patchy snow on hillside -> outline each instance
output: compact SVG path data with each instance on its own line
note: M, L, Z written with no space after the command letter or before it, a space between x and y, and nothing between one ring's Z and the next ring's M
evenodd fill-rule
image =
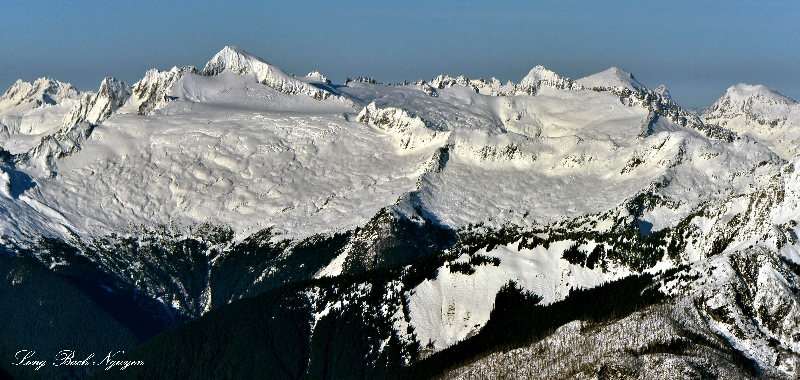
M518 250L515 245L499 246L489 252L483 249L474 254L500 259L499 265L486 264L474 266L475 273L469 274L450 270L446 267L440 268L435 279L425 281L408 292L410 321L418 341L424 346L432 343L436 352L479 332L486 323L494 306L495 296L501 287L513 281L523 288L542 297L542 305L565 299L571 289L590 288L631 274L626 268L601 268L589 269L580 265L574 265L561 258L563 251L572 245L574 241L558 241L550 244L549 248L540 247ZM451 263L469 262L469 256L465 254ZM590 242L580 248L590 252L596 244Z
M613 374L625 378L687 378L702 374L730 378L793 378L800 370L800 357L796 332L800 308L795 294L800 287L800 278L775 255L761 246L700 261L661 280L662 288L671 298L665 302L641 310L619 320L601 323L574 321L564 325L547 337L526 347L492 354L448 373L444 379L494 378L541 379L570 377L595 378ZM757 367L747 366L749 359L756 359ZM742 351L746 360L736 355Z
M439 235L454 239L476 224L491 229L566 228L569 232L642 233L665 231L666 241L653 244L680 243L679 252L661 256L663 245L644 271L680 270L680 277L663 279L662 289L675 297L672 303L603 326L565 325L543 343L486 359L512 369L524 359L554 374L591 374L609 367L623 373L660 373L668 363L680 369L669 376L695 376L694 369L718 357L715 377L740 376L732 352L742 352L773 373L797 372L797 276L791 263L800 263L800 172L795 157L800 141L800 105L764 86L736 85L700 117L674 103L663 86L649 91L628 72L615 68L574 81L537 65L518 83L445 76L390 86L365 77L336 86L318 71L298 78L236 47L224 47L202 70L189 66L163 71L152 69L131 87L108 76L96 92L79 92L72 86L46 77L29 84L18 80L0 99L0 245L34 249L44 237L56 237L77 247L102 236L127 236L165 226L187 236L204 222L234 233L234 244L263 231L254 245L287 239L287 248L309 237L348 232L303 279L349 275L350 262L373 260L364 270L379 269L383 246L403 243L394 227L430 231L430 241L411 242L423 252L398 261L448 253ZM589 288L633 273L629 267L606 266L590 269L560 258L573 241L563 240L529 250L505 244L475 253L500 260L475 266L471 275L457 269L471 259L467 254L445 264L434 277L406 290L397 278L385 289L367 282L353 285L352 294L340 297L330 289L307 293L315 321L336 310L368 304L375 316L391 323L402 340L416 339L427 351L439 351L479 332L488 321L497 291L511 280L550 303L566 298L571 288ZM190 316L211 310L211 285L191 295L175 277L142 271L136 261L135 277L121 277L153 298ZM653 350L700 335L706 344L687 348L687 357L651 355ZM583 359L546 366L536 351L548 359L580 354ZM58 256L34 253L48 268L64 264ZM259 269L243 264L258 284L273 267ZM368 303L369 294L389 289L380 306ZM465 369L465 373L490 367L486 360ZM597 349L597 343L617 337L622 341ZM275 255L291 255L291 249L272 247ZM591 250L595 243L589 240L581 249ZM640 334L659 331L640 339L629 328Z

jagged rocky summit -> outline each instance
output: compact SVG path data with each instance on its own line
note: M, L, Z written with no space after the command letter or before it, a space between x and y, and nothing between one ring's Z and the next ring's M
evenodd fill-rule
M202 362L203 349L214 349L232 357L256 350L278 377L321 376L335 372L345 377L469 378L474 375L621 377L793 378L800 367L798 324L800 184L796 168L798 103L763 86L736 85L701 115L677 105L663 85L652 90L618 67L574 81L537 65L518 83L447 76L389 85L362 76L337 85L317 71L298 78L236 47L225 47L200 70L191 66L149 72L131 86L108 76L96 91L83 92L52 79L15 83L0 99L0 241L8 307L38 303L25 284L49 284L63 291L59 312L70 314L78 304L102 322L90 335L95 343L109 331L164 378L200 376L237 370L226 361ZM5 318L5 352L36 328L55 342L74 338L44 325L19 325ZM285 338L291 349L262 351ZM46 311L32 307L31 320ZM180 361L198 364L178 371ZM267 344L250 347L252 338Z

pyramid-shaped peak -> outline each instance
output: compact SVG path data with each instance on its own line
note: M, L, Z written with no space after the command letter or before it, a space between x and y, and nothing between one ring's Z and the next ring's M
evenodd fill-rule
M12 98L18 96L16 95L22 93L27 95L34 86L30 82L26 82L19 78L12 86L8 88L4 94L0 98Z
M635 80L635 79L631 73L623 69L613 66L608 69L605 72L611 73L622 78L626 78L630 79Z
M773 89L763 85L751 85L740 83L727 89L726 93L707 109L703 116L708 120L716 121L723 118L731 118L731 115L736 115L742 113L754 113L758 115L753 120L767 120L778 115L785 115L788 110L798 106L797 102Z
M557 81L562 78L553 71L549 70L543 66L537 65L524 77L520 83L521 85L530 84L534 84L545 80L549 82L553 82Z
M612 67L604 71L577 80L578 83L589 88L610 88L621 87L630 89L636 91L647 91L647 88L639 82L635 78L630 72L616 67Z
M114 77L106 77L101 83L98 93L102 95L102 96L118 98L126 98L130 95L132 91L131 87L124 82L120 81Z
M226 71L239 75L253 75L258 82L286 94L292 94L304 93L316 99L326 99L332 95L326 90L316 87L300 80L293 75L289 75L276 66L271 65L260 58L250 54L235 46L226 46L209 61L200 74L208 76L214 76Z
M671 98L670 94L667 88L662 84L663 85L659 85L654 91L654 92L659 94L663 97L668 99L672 99Z
M216 75L227 69L239 73L247 72L252 70L254 66L272 66L260 58L248 53L240 48L235 46L226 46L209 61L204 68L203 75Z
M227 54L231 53L248 55L250 54L237 46L226 46L217 54Z
M222 50L215 55L215 57L243 57L248 59L257 61L264 62L261 58L255 56L236 46L225 46Z

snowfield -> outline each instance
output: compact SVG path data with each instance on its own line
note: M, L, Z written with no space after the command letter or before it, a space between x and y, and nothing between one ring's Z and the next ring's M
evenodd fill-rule
M448 374L446 378L499 377L527 378L554 377L590 378L604 371L644 378L701 376L700 366L721 378L747 377L731 352L739 352L758 363L762 376L795 377L800 365L798 286L800 247L796 226L800 216L800 162L795 159L800 141L800 105L764 86L736 85L700 117L674 104L664 86L650 90L618 67L573 81L537 65L519 84L446 76L395 85L382 84L366 77L337 86L317 72L298 78L236 47L226 47L201 70L191 67L149 71L133 87L108 77L96 92L80 92L68 84L44 77L31 84L18 81L0 99L0 244L34 252L44 238L56 238L82 250L102 238L135 237L138 231L169 230L175 239L192 237L200 224L232 229L231 246L268 230L264 243L287 241L281 260L303 239L351 232L348 243L312 272L314 279L334 278L347 272L394 229L370 230L380 214L457 234L471 227L610 234L627 229L642 237L664 231L663 251L644 269L618 261L592 268L568 262L562 255L575 242L588 253L600 242L563 239L530 249L513 240L474 252L498 262L473 266L474 274L449 269L470 262L471 254L444 261L434 275L407 289L395 282L381 312L406 339L438 352L479 333L489 319L497 292L511 281L541 297L543 306L565 299L571 289L590 288L643 271L656 274L668 301L602 326L575 320L529 347L491 355ZM186 315L211 310L212 288L208 279L196 298L176 276L167 287L162 278L139 269L147 259L108 270L153 298ZM322 287L306 292L315 307L314 322L372 293L372 284L358 284L350 294L334 302ZM650 350L699 336L706 340L678 355ZM207 278L226 257L208 254ZM283 269L269 266L250 286ZM678 254L667 254L667 244L685 243ZM243 271L258 276L254 266Z
M490 252L481 249L477 254L500 259L499 266L489 265L476 266L474 274L466 274L442 268L434 280L427 280L413 289L409 293L410 325L414 327L417 339L424 344L432 343L435 351L441 350L478 332L486 323L494 306L495 296L502 286L512 281L542 297L541 304L547 304L564 299L571 288L590 288L631 273L623 268L591 269L569 263L561 258L562 252L575 242L569 241L550 243L549 248L538 247L532 250L526 249L518 250L511 246L500 246ZM467 255L462 255L455 263L469 262ZM595 244L589 244L583 248L591 251Z
M23 120L39 120L40 127L6 126L5 150L20 156L20 166L37 184L30 190L35 200L65 216L63 227L80 237L127 230L132 225L187 225L206 222L232 226L240 238L272 226L290 238L348 230L363 224L382 207L400 201L399 208L420 206L442 224L456 229L472 222L530 225L606 212L656 182L670 182L661 191L678 207L651 219L657 228L674 221L707 200L747 191L759 178L753 173L767 171L781 160L760 144L746 139L724 144L638 106L629 106L614 92L559 88L565 79L538 66L517 87L535 92L535 97L521 91L507 96L483 95L461 84L437 89L435 98L415 85L394 86L353 81L344 86L331 86L320 76L295 78L237 48L225 48L201 72L191 67L151 73L131 88L108 78L97 93L83 95L81 105L69 107L79 95L60 88L70 86L53 82L59 104L24 102L9 108ZM618 68L576 81L592 87L640 90L644 87ZM18 83L4 96L3 104L13 104L29 86ZM438 148L448 148L435 171L426 166ZM4 226L5 234L20 239L29 226ZM88 122L92 127L73 138L69 133ZM26 100L51 90L29 89ZM35 89L50 82L37 81Z

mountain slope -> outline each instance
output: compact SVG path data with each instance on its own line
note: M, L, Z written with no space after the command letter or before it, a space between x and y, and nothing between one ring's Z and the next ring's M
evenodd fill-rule
M592 378L683 378L687 377L752 378L790 378L798 373L797 338L786 335L788 331L796 332L798 271L773 253L758 248L724 255L675 271L661 280L671 298L665 303L646 308L622 319L605 323L575 321L561 327L550 336L529 346L505 352L498 352L442 376L446 379L489 378L565 378L574 376Z
M797 166L774 142L791 141L793 102L760 88L738 87L701 118L676 104L663 86L651 91L626 72L616 68L575 81L537 65L518 84L448 76L389 86L365 77L336 86L316 71L299 78L235 47L225 47L200 70L190 66L165 71L151 70L132 87L108 77L96 92L80 93L51 79L16 85L1 98L4 133L0 139L0 241L15 259L33 259L52 273L107 287L130 307L166 324L197 321L149 343L139 353L178 361L174 347L191 347L201 341L234 359L246 348L270 358L271 367L252 362L237 370L254 377L280 366L287 377L335 377L334 367L361 377L389 375L458 351L500 323L493 305L512 282L547 315L581 297L576 289L613 289L607 282L626 283L672 270L643 286L670 298L649 297L638 312L666 335L643 345L611 346L609 367L628 371L631 359L658 365L651 353L677 345L688 358L667 357L688 371L715 356L722 364L709 373L721 376L790 376L795 369L796 278L788 271L800 258L795 225L800 216ZM592 341L610 336L569 321L582 315L566 313L553 320L556 341ZM289 356L238 342L248 330L259 331L272 343L291 342ZM740 120L768 120L770 136L735 127ZM208 362L202 373L224 378L235 362ZM495 354L496 345L478 345L479 350L448 365ZM606 314L609 326L629 326L626 315ZM701 301L705 304L685 316L680 309ZM742 259L761 274L743 274ZM142 377L182 377L144 371ZM226 322L246 318L228 332ZM672 328L685 317L690 328ZM594 370L581 364L576 370L589 375ZM189 355L197 360L209 352L201 350ZM286 314L275 324L263 318Z
M49 105L56 105L68 99L77 99L79 95L78 91L71 84L60 82L51 78L39 78L33 83L24 82L20 79L6 91L0 98L0 113L5 114L18 114L33 109Z
M579 79L575 82L585 87L593 89L595 88L602 89L625 88L635 92L646 92L647 88L636 80L630 72L614 67L608 69L608 70Z
M726 93L703 113L702 118L708 123L718 124L739 134L749 136L765 144L785 159L793 159L798 153L797 148L800 144L800 136L798 130L800 123L800 104L793 100L763 85L753 85L739 84L729 88Z

